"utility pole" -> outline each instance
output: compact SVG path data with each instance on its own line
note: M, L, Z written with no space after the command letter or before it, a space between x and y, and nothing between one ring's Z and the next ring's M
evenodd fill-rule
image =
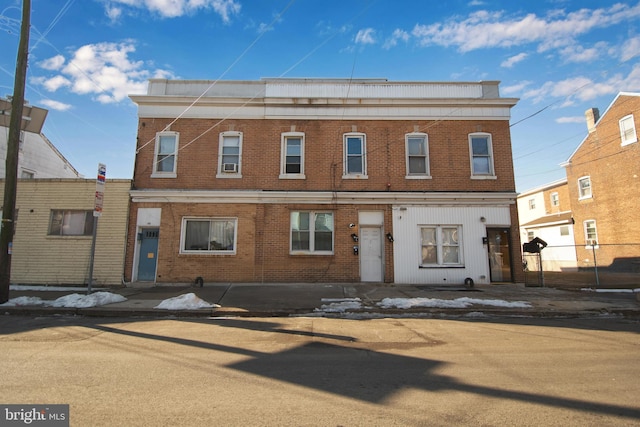
M8 301L9 295L11 268L11 250L15 226L15 215L19 145L21 131L28 58L30 23L31 0L23 0L21 29L16 66L13 97L11 101L11 113L7 147L4 198L0 236L0 304Z

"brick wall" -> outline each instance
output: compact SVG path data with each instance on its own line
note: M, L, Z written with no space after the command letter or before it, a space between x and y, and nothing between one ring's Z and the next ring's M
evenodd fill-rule
M574 231L578 254L578 267L588 267L593 265L593 252L583 246L585 242L584 220L596 219L599 248L596 254L598 265L603 266L609 265L619 258L640 256L640 237L638 233L640 226L640 216L637 211L640 204L640 141L621 147L619 120L630 114L634 115L636 131L640 133L640 96L630 96L620 95L599 121L594 132L590 133L583 143L572 157L567 170L568 188L575 220ZM579 200L578 178L590 175L592 192L592 198Z
M177 164L177 178L151 178L154 158L155 135L168 124L169 120L140 118L138 145L133 184L139 189L155 188L172 189L250 189L304 191L324 190L357 191L515 191L508 123L503 121L467 121L461 120L423 121L247 120L228 119L222 124L211 129L220 120L214 119L180 119L171 126L171 131L179 132L179 150ZM279 180L281 156L281 133L293 131L305 133L305 180ZM468 135L474 132L486 132L492 135L496 180L471 180ZM431 174L432 180L406 180L405 133L423 132L428 134ZM241 179L216 178L218 164L219 134L225 131L243 132ZM343 179L343 134L355 131L366 134L366 153L368 180Z

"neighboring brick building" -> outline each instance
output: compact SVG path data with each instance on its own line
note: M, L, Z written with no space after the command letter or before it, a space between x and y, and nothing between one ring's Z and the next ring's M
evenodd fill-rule
M520 238L523 243L532 241L536 237L546 242L548 246L543 250L542 259L543 271L563 271L576 269L576 251L574 246L573 221L569 191L566 178L524 192L518 195L518 212L520 223ZM538 270L537 255L530 255L524 254L529 269L533 271Z
M601 118L596 108L586 111L589 133L565 164L572 210L575 221L574 231L577 248L578 267L593 267L595 254L599 268L637 272L640 267L640 216L637 211L640 206L640 149L637 132L640 122L640 93L623 93L618 94Z
M461 284L469 277L477 283L522 280L516 199L509 126L510 110L518 100L499 97L498 82L459 83L391 82L386 80L268 79L257 81L192 81L150 80L147 95L130 96L140 109L125 275L126 280L187 284L201 277L207 282L375 282Z

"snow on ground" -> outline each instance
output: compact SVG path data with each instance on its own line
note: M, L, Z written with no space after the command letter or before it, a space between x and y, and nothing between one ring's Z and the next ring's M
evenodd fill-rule
M221 306L216 304L211 304L203 300L198 297L193 293L188 293L175 297L167 299L163 301L158 305L154 308L158 309L177 310L195 309L208 308L216 308Z
M512 302L494 299L479 299L464 297L452 300L425 298L386 298L375 305L381 308L388 308L407 309L420 307L439 308L466 308L473 305L513 308L530 308L532 304L522 301L518 301ZM321 301L329 303L313 310L317 312L343 313L350 310L356 310L364 308L360 298L347 298L345 299L324 299Z
M612 289L592 288L581 288L581 291L595 292L600 293L640 293L640 288L632 289Z
M107 292L98 292L87 295L82 295L76 293L60 297L55 300L43 300L38 297L29 297L25 296L12 299L0 306L34 306L55 307L78 308L86 308L104 305L126 301L126 298L120 295Z
M464 297L452 300L448 300L428 298L386 298L379 302L377 305L383 308L398 308L402 309L419 307L442 308L465 308L474 305L481 305L498 307L517 308L530 308L532 304L522 301L510 302L502 300L492 299L479 299Z

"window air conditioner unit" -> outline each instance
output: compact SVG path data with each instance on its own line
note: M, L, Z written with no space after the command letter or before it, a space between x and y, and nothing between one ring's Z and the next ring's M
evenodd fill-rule
M234 163L226 163L222 164L222 172L227 173L237 173L238 171L238 165Z

